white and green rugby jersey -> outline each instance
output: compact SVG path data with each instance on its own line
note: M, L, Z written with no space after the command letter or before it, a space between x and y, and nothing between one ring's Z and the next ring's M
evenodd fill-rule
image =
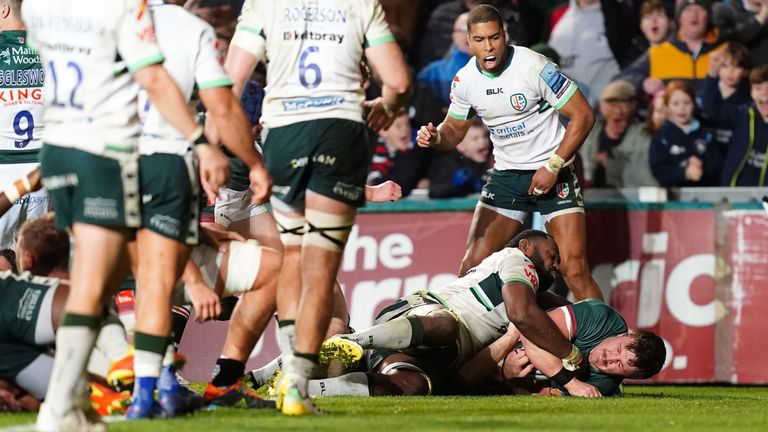
M253 54L260 60L267 60L267 85L261 121L267 127L277 127L318 118L339 118L363 123L361 103L365 100L361 85L360 63L364 48L385 43L394 43L394 39L385 21L383 10L378 0L246 0L234 37L231 43Z
M140 130L137 101L138 88L130 73L152 64L160 63L164 59L155 41L155 32L150 12L145 0L25 0L22 4L22 16L28 28L28 43L39 49L46 72L45 89L45 112L46 126L42 139L47 144L75 148L95 154L117 158L136 153Z
M26 45L26 31L2 31L0 35L0 163L24 163L37 162L37 153L41 145L41 138L43 123L43 87L45 76L38 53Z
M466 275L435 291L456 313L459 319L467 328L473 337L476 350L490 343L506 332L509 322L502 294L502 287L509 282L518 282L528 286L535 292L539 289L539 278L535 266L521 250L515 247L507 247L487 257L478 265L470 270Z
M499 73L493 74L481 70L474 56L453 78L448 115L464 121L477 113L490 131L490 135L494 148L495 170L538 170L559 146L565 131L559 120L558 111L568 102L578 89L576 84L561 73L556 66L545 57L525 47L509 46L509 57L507 63Z
M161 0L149 0L153 15L158 43L166 58L163 65L177 84L186 100L190 100L196 85L200 89L227 86L231 86L232 82L222 67L216 46L215 32L210 25L179 6L166 4ZM151 104L146 92L142 90L139 95L139 111L142 122L142 131L139 143L139 154L167 153L182 155L189 151L191 144L176 128L166 122L155 106ZM193 104L190 104L190 112L195 113Z

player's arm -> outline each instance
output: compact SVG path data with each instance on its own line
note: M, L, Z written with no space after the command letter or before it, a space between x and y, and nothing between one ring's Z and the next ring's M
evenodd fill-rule
M410 94L411 79L401 51L398 45L394 41L366 48L365 54L370 66L381 79L382 93L380 97L370 101L366 101L364 106L370 110L367 118L369 126L376 131L386 129L391 125L399 111L407 104Z
M389 180L385 182L375 186L366 185L365 188L366 201L371 202L386 202L388 201L395 202L402 197L402 191L400 185L393 181Z
M250 124L241 105L228 87L214 87L199 90L199 95L208 112L206 118L211 121L223 145L246 164L250 169L249 177L251 182L251 188L254 194L254 202L265 202L268 198L271 189L272 183L261 156L256 150Z
M523 342L527 356L532 365L551 379L565 388L571 396L594 397L600 397L602 396L597 388L581 381L570 374L562 372L562 363L557 357L542 349L530 341L524 340Z
M450 115L450 112L441 123L436 128L431 122L427 125L421 127L417 134L417 144L422 147L426 148L431 147L441 151L449 151L455 148L464 138L473 122L472 119L463 120Z
M507 332L501 337L479 352L459 368L456 375L458 385L460 389L465 389L471 391L475 385L498 372L499 366L510 351L514 348L520 337L520 333L514 326L510 326Z
M219 297L212 288L207 286L197 265L190 259L188 259L181 278L188 296L192 303L197 321L202 322L217 318L221 313L221 309Z
M514 280L505 283L501 290L506 309L507 316L524 337L558 358L561 368L565 369L566 366L572 370L581 362L581 355L578 349L567 340L544 311L537 306L535 294L530 286L518 281Z
M252 53L234 44L229 47L226 59L224 64L224 68L227 74L233 80L232 92L237 97L241 96L245 86L258 63L258 58Z
M241 95L245 86L259 61L266 61L266 37L264 32L265 26L264 18L272 15L260 8L264 6L266 2L248 1L244 2L235 32L231 41L224 66L226 73L234 82L232 90L238 100Z
M28 174L7 187L0 192L0 217L6 213L13 205L15 201L29 193L41 189L40 172L40 168L36 168Z

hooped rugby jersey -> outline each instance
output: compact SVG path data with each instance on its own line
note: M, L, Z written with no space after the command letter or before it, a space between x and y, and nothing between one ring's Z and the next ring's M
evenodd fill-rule
M489 129L494 148L495 170L538 170L557 149L566 131L559 120L558 111L568 102L578 89L577 85L561 73L557 67L544 56L524 47L509 46L509 57L503 70L496 74L491 74L480 69L475 56L455 75L452 83L451 98L448 115L461 120L469 119L475 114L479 115Z
M260 60L267 60L267 85L261 121L267 127L277 127L304 121L325 118L341 118L363 123L361 104L365 97L361 85L362 77L359 64L365 48L387 43L395 43L384 17L384 12L378 0L318 0L314 1L290 0L246 0L231 44L250 52Z
M189 101L195 88L206 89L217 87L231 86L232 82L223 70L216 45L215 32L209 24L179 6L166 4L161 0L150 0L149 4L151 8L155 24L157 41L166 58L163 65L177 84L186 100ZM191 144L177 129L163 119L161 114L149 99L146 91L141 90L139 94L139 114L142 121L142 132L139 142L139 154L167 153L182 155L189 151ZM194 106L190 103L190 113L194 113Z
M48 144L73 148L108 157L119 158L136 153L140 128L137 99L138 88L130 73L164 60L155 40L155 29L146 0L100 0L96 2L89 0L25 0L22 4L22 16L28 28L28 44L39 50L46 73L44 92L46 127L43 133L43 141Z
M502 287L508 282L518 282L530 287L534 294L539 288L539 278L534 264L521 250L515 247L508 247L494 253L485 259L478 265L470 270L466 275L435 291L441 297L460 314L465 313L471 313L482 325L486 326L489 331L484 332L479 329L472 329L475 334L479 335L486 334L489 340L479 341L483 346L493 340L493 336L498 337L506 332L509 322L502 294Z
M41 136L43 128L43 88L45 74L37 51L26 46L26 31L0 31L0 163L22 163L37 162L37 151L41 146Z

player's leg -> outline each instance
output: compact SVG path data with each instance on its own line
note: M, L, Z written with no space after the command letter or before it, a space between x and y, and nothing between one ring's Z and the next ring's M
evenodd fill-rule
M285 205L280 205L278 200L273 200L273 205L277 203L274 214L284 252L276 296L276 300L278 315L278 345L283 356L291 356L295 347L295 323L298 312L301 295L301 248L306 222L303 212Z
M558 245L560 256L560 262L559 269L577 301L592 298L603 300L603 296L596 282L592 279L586 256L586 224L581 190L572 166L563 168L559 173L556 185L545 195L537 197L537 204L545 220L547 229L551 233Z
M580 301L591 298L603 300L602 292L591 275L586 255L586 225L584 213L569 213L552 218L547 224L547 230L551 233L558 245L560 256L559 269L572 292L576 301Z

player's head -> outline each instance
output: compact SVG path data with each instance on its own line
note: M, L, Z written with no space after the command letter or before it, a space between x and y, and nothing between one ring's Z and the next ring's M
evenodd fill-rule
M507 60L506 34L504 28L502 15L494 6L483 4L475 7L468 12L467 25L469 46L480 68L485 72L496 73L503 69Z
M52 212L40 217L26 221L21 227L17 244L17 263L19 271L29 271L35 275L46 276L56 269L66 269L69 257L69 238L66 232L56 229Z
M13 249L4 249L0 251L0 271L12 271L13 273L17 273L16 259L16 255Z
M598 370L609 375L620 376L628 378L643 379L651 377L660 371L666 356L666 349L662 339L654 333L646 331L633 331L620 335L607 338L589 353L589 363Z
M531 229L523 231L514 237L507 246L510 247L517 247L532 261L536 268L540 281L540 286L546 289L554 280L557 274L557 266L560 260L558 247L552 236L545 232L538 230Z
M5 28L9 25L17 25L21 23L21 0L0 0L0 23L0 30L11 30L16 28Z

